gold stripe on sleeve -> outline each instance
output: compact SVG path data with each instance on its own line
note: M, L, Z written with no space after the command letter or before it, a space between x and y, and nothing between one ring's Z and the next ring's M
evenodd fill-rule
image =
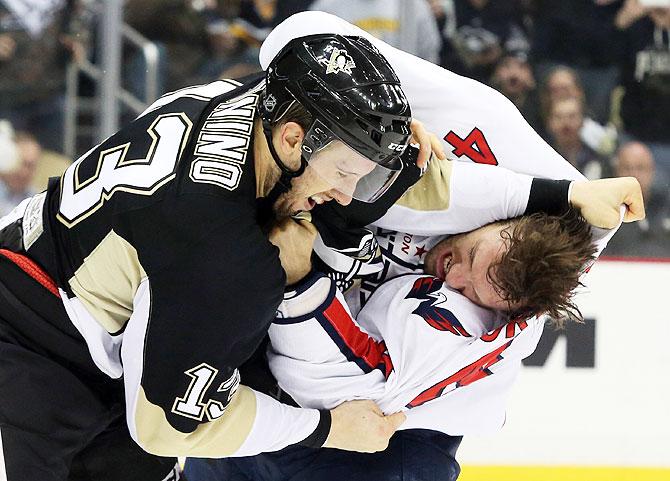
M143 389L139 391L135 415L137 436L140 446L148 452L161 456L186 456L210 458L217 458L229 456L235 454L242 445L251 431L256 415L256 399L252 390L246 386L240 385L223 415L215 420L201 424L192 433L183 433L173 428L168 422L162 409L148 400Z
M413 186L398 200L396 204L402 206L416 210L422 211L445 210L449 207L450 191L449 184L453 166L453 162L447 160L443 161L435 158L429 164L427 171L419 181Z
M69 281L70 288L87 310L107 332L114 334L120 331L125 325L132 314L134 297L142 279L146 277L146 273L139 261L137 252L131 244L112 230L86 258Z

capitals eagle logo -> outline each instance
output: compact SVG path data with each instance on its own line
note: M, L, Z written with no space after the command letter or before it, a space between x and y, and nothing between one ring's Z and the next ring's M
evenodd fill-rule
M441 331L448 331L455 335L471 337L454 314L449 310L440 306L446 304L447 298L444 292L440 290L444 282L434 277L423 277L416 280L405 299L418 299L423 300L412 313L420 316L432 327Z

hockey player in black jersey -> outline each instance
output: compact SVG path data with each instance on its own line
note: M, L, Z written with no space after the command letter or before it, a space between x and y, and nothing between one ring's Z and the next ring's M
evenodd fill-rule
M218 457L251 455L296 444L362 451L382 450L404 415L383 416L372 402L349 402L329 412L289 407L244 385L237 368L254 352L273 319L287 281L275 247L268 242L266 226L274 217L295 214L331 200L347 205L353 198L371 203L388 189L403 167L401 156L410 138L411 111L393 70L370 42L357 37L318 35L289 43L263 76L252 77L245 85L225 80L178 91L160 98L132 123L81 157L58 179L52 179L46 192L26 200L0 222L0 442L0 478L10 481L117 480L177 480L176 456ZM432 143L417 126L424 148Z

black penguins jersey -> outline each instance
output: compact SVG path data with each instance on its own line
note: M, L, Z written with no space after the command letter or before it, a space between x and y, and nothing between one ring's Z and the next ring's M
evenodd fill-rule
M130 432L139 445L153 454L207 457L250 455L278 449L307 439L319 423L319 411L294 409L241 385L237 368L257 349L282 299L285 279L276 248L270 244L257 222L253 138L256 103L265 81L259 76L244 85L226 80L182 90L163 97L130 124L76 161L59 180L53 179L47 191L24 204L23 239L27 254L43 266L56 280L68 316L82 336L97 367L112 378L124 378Z

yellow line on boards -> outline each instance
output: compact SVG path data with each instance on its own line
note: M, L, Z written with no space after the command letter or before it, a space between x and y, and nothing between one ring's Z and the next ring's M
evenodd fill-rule
M465 466L461 467L461 474L458 481L670 481L670 468L640 468L618 467L553 467L549 466L545 467L493 466Z

